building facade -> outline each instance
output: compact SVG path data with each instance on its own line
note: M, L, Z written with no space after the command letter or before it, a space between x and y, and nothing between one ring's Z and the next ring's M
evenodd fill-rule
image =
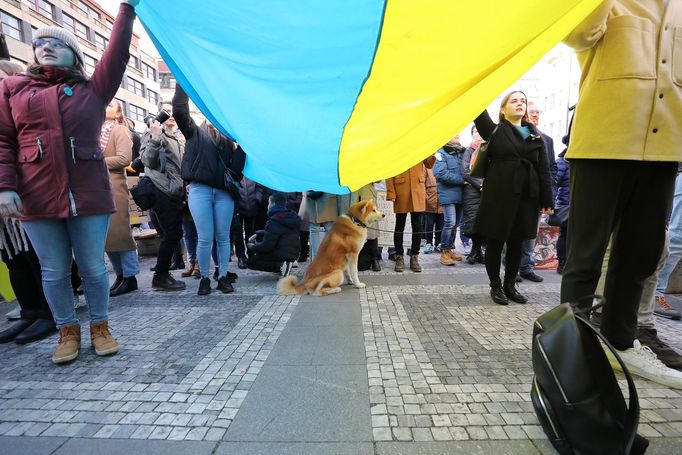
M25 65L33 62L32 37L34 31L43 26L60 26L75 34L85 57L85 69L91 75L109 40L114 18L95 2L88 0L0 0L0 31L5 35L12 60ZM139 37L134 34L132 40L128 67L116 97L122 104L126 116L135 122L136 129L140 131L144 130L143 118L148 113L156 113L161 96L156 58L145 53L139 46Z

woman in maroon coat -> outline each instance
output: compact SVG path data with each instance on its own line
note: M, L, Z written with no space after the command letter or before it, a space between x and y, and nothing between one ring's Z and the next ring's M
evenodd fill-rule
M108 330L108 276L104 261L104 247L108 223L114 206L107 168L99 142L106 107L113 98L121 82L127 63L137 0L129 0L121 4L108 45L90 80L83 69L83 56L75 36L60 27L44 27L33 32L34 64L30 65L25 74L4 79L0 85L0 215L19 217L40 259L44 292L60 333L60 340L51 360L57 364L76 359L80 348L80 327L74 310L70 276L72 256L76 258L84 283L85 296L90 312L92 345L99 356L118 352L118 344Z

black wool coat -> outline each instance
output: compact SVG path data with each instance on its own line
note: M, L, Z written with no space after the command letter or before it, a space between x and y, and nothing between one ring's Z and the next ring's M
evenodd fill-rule
M474 166L473 174L478 176L479 165L486 169L481 199L474 226L474 232L486 237L503 241L535 238L537 234L540 208L553 207L552 186L545 144L540 133L532 124L524 122L522 126L527 126L532 134L525 140L515 126L505 120L495 129L496 125L485 110L474 122L481 137L488 142L487 150L479 153Z

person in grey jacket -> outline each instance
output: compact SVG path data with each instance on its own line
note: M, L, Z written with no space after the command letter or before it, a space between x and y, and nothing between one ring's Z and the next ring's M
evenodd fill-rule
M152 180L155 190L155 201L152 207L152 211L155 216L154 224L156 228L160 232L161 238L152 284L152 289L171 291L181 290L185 289L185 283L174 279L169 272L174 250L182 238L183 184L180 174L181 168L182 147L174 134L176 124L172 116L172 103L162 102L160 107L168 112L171 116L163 125L154 119L143 137L140 157L144 166L144 174Z

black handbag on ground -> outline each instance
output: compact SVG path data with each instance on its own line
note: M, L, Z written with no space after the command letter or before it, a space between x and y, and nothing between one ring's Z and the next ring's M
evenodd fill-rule
M534 324L532 347L532 360L534 375L531 391L531 399L542 428L557 451L561 454L601 455L608 454L643 454L649 444L648 440L636 434L639 417L638 397L634 382L625 365L614 348L585 318L594 310L604 305L601 297L602 303L586 310L574 310L568 303L561 304L539 317ZM627 408L613 370L601 345L600 339L619 361L628 384L629 394L629 404ZM589 296L579 300L589 299L590 303L595 296Z
M569 212L569 207L568 205L562 206L554 209L554 212L548 216L546 221L548 225L558 227L563 225L567 223Z
M150 177L144 176L138 180L138 183L129 190L133 199L140 209L144 211L151 209L155 202L155 190L154 185Z

